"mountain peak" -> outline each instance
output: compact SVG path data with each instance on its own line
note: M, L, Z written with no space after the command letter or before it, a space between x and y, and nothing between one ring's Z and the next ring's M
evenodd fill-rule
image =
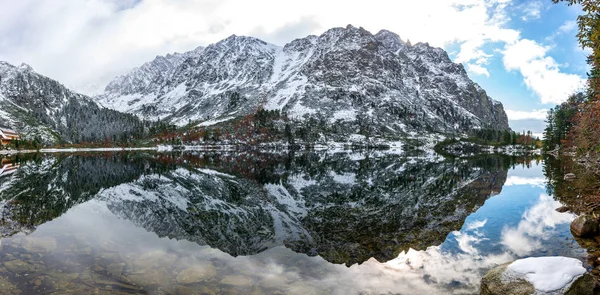
M266 44L266 42L254 37L248 36L239 36L234 34L216 43L217 44L229 44L233 42L236 43L255 42L263 44Z
M33 71L33 68L29 65L25 63L22 63L19 67L19 69L26 71Z
M376 40L374 36L368 31L361 27L359 28L349 25L345 28L339 27L328 30L318 37L318 43L322 48L351 50L358 50L370 44L374 44Z
M4 61L0 61L0 73L5 73L9 71L13 71L15 67L11 64L7 62Z
M403 50L410 46L400 38L398 34L392 32L387 30L381 30L375 35L375 39L376 39L392 52L398 52Z
M35 72L32 67L25 63L20 64L22 65L16 66L14 65L4 61L0 61L0 73L8 74L10 75L14 75L18 73L27 72Z

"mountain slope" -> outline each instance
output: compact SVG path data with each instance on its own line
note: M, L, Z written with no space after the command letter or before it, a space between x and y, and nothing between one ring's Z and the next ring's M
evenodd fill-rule
M311 36L293 41L283 47L276 46L251 37L232 36L217 43L187 53L159 57L126 75L119 77L107 86L103 94L95 98L104 106L150 119L163 119L182 126L191 121L221 121L254 113L259 109L280 110L293 120L306 121L312 118L331 126L336 125L336 132L343 134L363 133L373 135L404 135L408 133L425 131L446 133L463 132L476 128L508 129L508 120L501 104L487 96L483 89L470 80L462 65L453 63L444 50L420 43L413 46L402 41L396 34L384 30L374 35L363 29L350 26L329 30L320 36Z
M25 139L31 140L35 139L43 143L95 141L120 138L143 130L142 122L134 116L98 106L96 102L86 96L73 92L58 82L35 72L31 67L25 64L17 67L4 62L0 62L0 124L19 130Z

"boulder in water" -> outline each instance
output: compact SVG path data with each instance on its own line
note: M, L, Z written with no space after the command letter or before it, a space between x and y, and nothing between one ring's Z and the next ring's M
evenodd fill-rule
M599 225L597 219L592 216L588 214L584 214L574 219L570 226L571 231L574 236L579 237L589 237L593 236L597 234Z
M572 295L576 294L587 295L592 295L595 283L592 277L588 274L580 261L576 259L565 257L532 257L501 265L489 271L482 280L481 285L480 294L485 295L502 295L551 294L555 295L562 294Z

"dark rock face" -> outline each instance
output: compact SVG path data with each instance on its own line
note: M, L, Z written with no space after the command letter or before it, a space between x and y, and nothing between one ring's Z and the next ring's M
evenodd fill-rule
M95 102L88 97L75 93L56 81L36 73L27 64L17 67L0 61L0 125L11 127L20 132L25 139L32 140L36 139L42 143L50 144L62 141L67 142L96 141L111 139L136 132L142 127L140 120L134 116L99 107Z
M310 36L292 41L281 48L254 38L233 36L215 44L186 53L160 57L111 82L96 100L108 107L153 119L160 118L180 125L199 120L233 118L256 112L260 108L283 111L292 119L300 121L312 119L323 121L326 126L336 126L336 132L346 134L361 133L372 135L405 135L414 132L464 132L476 127L483 128L508 129L508 120L501 103L490 98L481 87L471 81L462 65L453 63L444 50L420 43L413 46L402 41L398 35L384 30L374 35L363 29L350 26L329 30L320 36ZM230 101L234 94L244 98L234 104Z
M579 237L590 237L596 235L598 232L598 228L599 224L597 219L590 215L585 214L578 217L571 223L570 228L574 236Z

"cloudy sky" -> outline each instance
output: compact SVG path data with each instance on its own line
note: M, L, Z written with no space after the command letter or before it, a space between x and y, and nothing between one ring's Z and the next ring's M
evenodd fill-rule
M413 43L426 42L446 49L455 62L463 63L472 79L481 85L494 98L503 103L511 121L511 127L518 131L528 129L541 133L546 110L565 100L567 95L583 85L588 68L585 62L585 52L579 48L576 39L576 16L580 13L579 8L552 4L550 0L373 0L369 1L341 0L315 0L293 1L259 0L252 1L236 0L0 0L0 59L15 64L27 63L37 71L58 80L72 88L88 94L105 86L110 79L160 55L172 52L181 52L216 42L232 34L253 36L278 45L311 34L320 34L330 28L351 25L364 27L374 33L381 29L391 30Z

